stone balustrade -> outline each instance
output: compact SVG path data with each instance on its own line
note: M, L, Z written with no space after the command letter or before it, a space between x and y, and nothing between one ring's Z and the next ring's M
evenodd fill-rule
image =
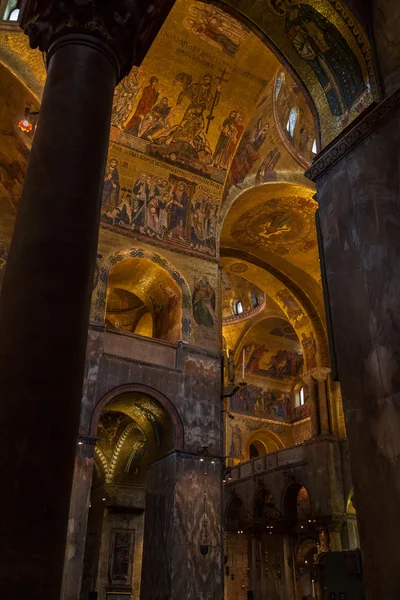
M279 450L261 457L258 457L242 463L233 468L231 474L232 482L236 482L256 475L279 469L287 468L307 463L306 454L306 449L304 445L299 445Z

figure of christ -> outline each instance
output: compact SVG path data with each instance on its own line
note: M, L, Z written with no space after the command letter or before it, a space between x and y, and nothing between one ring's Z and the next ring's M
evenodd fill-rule
M187 141L192 144L197 136L201 135L205 127L204 114L205 110L210 110L213 104L212 84L213 80L213 76L209 74L205 74L201 83L195 83L190 85L180 93L177 101L177 105L181 104L185 98L189 99L190 103L184 114L180 124L171 131L171 139L174 141ZM216 102L213 107L217 106L219 98L218 97ZM217 95L221 92L218 86Z
M170 215L169 230L168 238L172 238L176 234L180 240L185 241L184 234L186 233L187 213L189 200L185 183L181 182L177 184L177 189L172 194L172 198L168 205Z
M153 109L157 101L159 94L157 90L158 80L157 76L152 76L149 85L144 88L140 99L134 114L128 123L125 130L128 133L137 136L139 132L139 128L141 123L149 112Z

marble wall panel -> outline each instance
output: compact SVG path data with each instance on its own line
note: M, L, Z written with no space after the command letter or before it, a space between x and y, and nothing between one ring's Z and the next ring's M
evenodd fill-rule
M396 90L400 85L400 6L397 0L374 0L373 5L373 25L375 41L379 65L383 81L385 94L388 95Z
M197 451L205 445L210 451L218 454L222 451L221 440L221 409L220 388L221 384L218 369L220 362L219 356L205 351L184 347L184 354L182 370L148 365L104 355L99 351L96 355L97 364L91 368L98 373L94 397L84 396L81 426L82 432L89 432L93 410L104 395L119 386L131 383L144 385L161 393L169 399L176 409L183 423L185 448Z
M146 513L142 591L141 600L209 600L209 598L222 599L221 565L221 507L220 502L221 480L221 466L218 462L214 465L201 462L196 457L174 453L169 456L153 464L149 470L146 503ZM203 555L200 548L201 544L207 546L207 552Z
M384 597L391 600L398 596L396 570L399 559L395 553L383 560L379 549L390 545L395 531L400 531L400 518L396 507L400 501L398 489L400 445L400 314L398 307L400 288L400 224L399 193L400 175L399 144L400 112L396 107L399 103L395 94L351 133L354 141L363 131L363 142L350 148L349 152L317 181L327 273L338 359L338 364L349 445L366 579L367 598ZM396 7L390 14L395 28Z

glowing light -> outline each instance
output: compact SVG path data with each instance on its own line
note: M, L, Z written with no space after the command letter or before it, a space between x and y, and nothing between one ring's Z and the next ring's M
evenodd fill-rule
M30 122L25 118L21 120L20 120L18 124L18 126L22 131L26 133L30 133L32 131L33 127L32 123Z

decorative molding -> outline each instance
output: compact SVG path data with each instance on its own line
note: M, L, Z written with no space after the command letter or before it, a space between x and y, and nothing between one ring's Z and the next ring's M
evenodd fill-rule
M165 365L154 363L147 362L132 358L114 354L103 353L102 358L115 359L126 362L134 363L143 366L171 371L181 373L183 369L178 369L174 367L170 367Z
M120 454L123 446L127 438L131 431L137 427L136 422L129 424L124 430L119 438L117 443L114 449L106 475L106 483L112 483L113 478L114 476L115 470L118 460Z
M349 126L349 128L316 157L311 166L305 173L306 177L314 182L324 175L335 165L367 138L381 125L392 117L400 108L400 88L396 92L378 104L371 105L371 107Z
M255 307L250 310L237 315L233 315L228 317L222 317L222 325L230 325L238 322L242 322L249 319L262 312L266 306L266 301L264 296L263 301Z

